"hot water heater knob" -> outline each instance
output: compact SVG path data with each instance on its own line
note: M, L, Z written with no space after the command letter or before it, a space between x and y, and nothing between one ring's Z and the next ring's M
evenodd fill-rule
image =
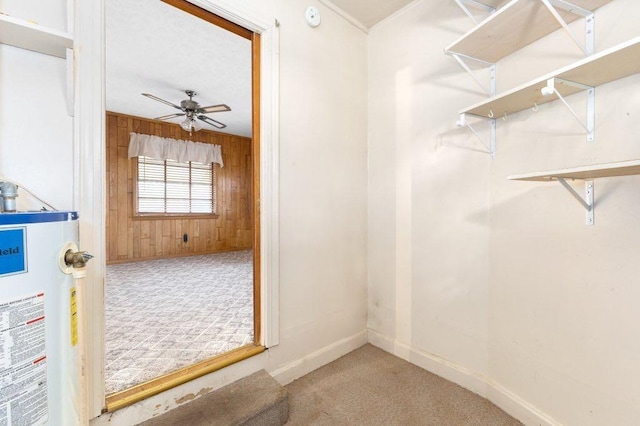
M70 249L66 251L64 258L65 264L74 268L80 268L85 267L87 262L93 258L93 256L86 252L82 251L74 251Z

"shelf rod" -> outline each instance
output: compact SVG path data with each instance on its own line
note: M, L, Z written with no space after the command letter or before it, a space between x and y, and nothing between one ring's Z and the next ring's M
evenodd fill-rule
M594 225L594 181L585 181L585 193L586 201L566 182L565 178L556 177L557 181L586 209L586 225Z
M588 48L593 44L588 41L584 46L575 36L571 30L568 25L555 8L550 2L549 0L541 0L544 5L545 5L552 15L558 22L562 26L565 31L583 52L587 56L593 54L593 48ZM591 22L593 22L594 16L586 18ZM589 37L589 28L587 28L587 41ZM594 32L591 30L591 35Z
M470 57L452 52L448 52L458 63L474 80L485 92L491 96L495 96L496 91L495 74L495 64L490 63ZM490 86L486 86L479 78L475 72L464 62L463 58L470 59L490 66Z

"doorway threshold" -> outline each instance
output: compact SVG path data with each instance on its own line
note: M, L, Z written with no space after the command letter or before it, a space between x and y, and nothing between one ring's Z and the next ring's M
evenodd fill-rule
M262 346L250 344L198 363L189 366L121 391L106 396L106 408L103 412L112 412L133 404L190 381L228 366L264 352L265 348Z

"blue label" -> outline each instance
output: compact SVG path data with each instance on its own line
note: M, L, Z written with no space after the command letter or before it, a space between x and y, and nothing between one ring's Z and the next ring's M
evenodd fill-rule
M0 230L0 276L25 272L27 271L25 236L25 228L15 228L11 229Z

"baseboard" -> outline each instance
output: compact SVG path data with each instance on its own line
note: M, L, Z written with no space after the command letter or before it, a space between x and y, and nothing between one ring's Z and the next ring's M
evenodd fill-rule
M365 330L346 338L342 339L320 349L304 357L293 361L282 367L269 372L281 385L285 385L333 361L362 346L368 342L367 330Z
M559 423L507 389L496 383L491 383L488 388L488 393L485 397L506 412L526 425L545 426L559 426Z
M172 259L186 257L203 255L220 254L239 251L251 250L251 247L239 247L235 248L231 248L214 250L201 251L195 252L190 252L178 253L155 256L132 258L116 260L109 260L105 262L107 266L111 265L115 265L131 263L143 262L147 261L156 260Z
M546 426L559 426L557 422L502 386L480 373L473 371L432 354L420 351L377 332L369 329L367 333L369 343L381 349L461 386L489 400L513 417L527 425Z

